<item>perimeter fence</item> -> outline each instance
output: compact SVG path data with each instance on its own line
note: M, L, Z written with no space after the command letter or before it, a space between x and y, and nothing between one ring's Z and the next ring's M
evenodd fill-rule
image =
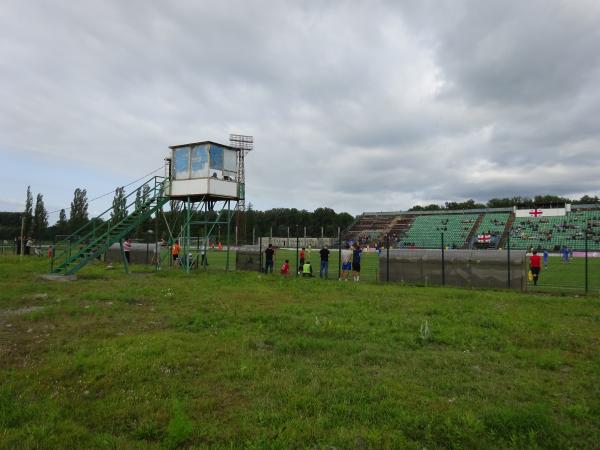
M458 249L448 245L449 239L441 232L437 239L438 245L421 248L414 245L407 248L396 248L396 240L384 235L383 239L360 243L360 282L401 283L419 285L465 286L561 293L583 293L600 294L600 251L589 249L591 241L587 234L581 248L544 251L539 243L537 250L542 260L542 266L537 285L528 277L531 249L512 247L509 236L503 248L483 249ZM282 237L259 236L249 245L239 245L215 242L205 245L201 237L190 243L190 253L186 256L193 261L192 270L249 270L264 273L266 260L265 251L271 243L274 250L273 263L273 276L281 276L281 268L287 260L289 267L289 276L302 277L301 257L304 253L304 262L310 262L314 278L337 280L345 278L342 263L343 252L353 249L355 242L343 240L341 233L333 237L322 236ZM162 269L178 269L179 263L173 261L169 247L145 239L134 243L132 263L154 267L159 263ZM19 247L6 241L0 248L0 256L19 254ZM37 242L29 256L45 257L48 252L48 245ZM112 248L101 260L106 263L118 263L121 255ZM321 273L321 250L326 246L328 251L326 270ZM353 281L354 273L350 270L347 279Z
M451 248L444 233L439 233L437 247L419 248L415 246L408 248L396 248L394 242L387 237L373 245L362 244L360 281L424 285L465 286L520 290L536 292L575 292L600 294L600 251L589 249L590 240L586 234L582 249L573 250L566 248L559 252L547 251L540 247L536 249L542 262L540 274L535 285L530 272L530 261L533 249L514 248L508 238L503 248L479 249L463 249ZM265 251L270 242L275 249L273 271L277 275L285 260L289 262L291 276L302 276L301 255L304 250L304 260L311 262L314 277L320 277L321 258L320 251L326 244L329 251L327 273L322 278L337 280L342 278L342 252L350 244L339 237L327 238L315 247L304 245L303 238L287 238L286 246L277 246L277 238L259 237L254 245L239 247L237 268L241 270L254 270L265 273ZM252 262L248 263L248 255L257 255L249 258ZM354 276L350 273L351 282Z

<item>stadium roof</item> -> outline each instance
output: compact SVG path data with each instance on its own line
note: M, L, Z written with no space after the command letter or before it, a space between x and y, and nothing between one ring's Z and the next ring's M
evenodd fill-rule
M212 141L202 141L200 142L199 142L169 146L170 149L174 149L183 147L194 146L202 145L207 144L212 144L220 146L226 148L234 150L239 150L238 148L223 144Z

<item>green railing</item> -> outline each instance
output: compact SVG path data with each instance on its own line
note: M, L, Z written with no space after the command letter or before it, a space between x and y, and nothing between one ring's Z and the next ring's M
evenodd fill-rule
M113 206L106 210L66 238L54 244L54 255L51 261L51 272L57 273L62 272L67 272L68 266L78 261L83 264L77 265L75 270L86 264L90 259L98 255L114 242L115 238L121 237L143 221L159 207L166 203L167 199L164 195L168 181L163 177L155 176L135 189L125 197L124 217L116 223L110 215L114 210ZM141 205L136 205L137 193L140 191ZM128 215L127 211L133 207L133 211ZM57 266L56 261L62 261Z

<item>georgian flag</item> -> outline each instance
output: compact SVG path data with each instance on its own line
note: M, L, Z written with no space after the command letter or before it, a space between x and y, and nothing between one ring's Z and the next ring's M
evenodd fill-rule
M565 208L528 208L524 209L520 209L516 210L516 217L525 217L534 219L554 216L565 216L566 212Z

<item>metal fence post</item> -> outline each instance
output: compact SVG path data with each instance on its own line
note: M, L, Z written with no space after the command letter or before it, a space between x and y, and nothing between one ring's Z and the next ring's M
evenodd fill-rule
M507 286L509 290L511 287L511 271L510 250L510 237L511 231L510 229L507 238Z
M390 278L389 270L390 264L390 258L389 260L390 252L390 246L389 233L386 238L386 282L389 282Z
M259 236L259 272L262 272L263 270L263 265L262 246L262 236Z
M441 260L442 268L441 266L442 272L442 286L446 285L445 284L445 253L444 238L444 234L442 231L441 236Z
M296 276L299 276L299 269L300 271L299 264L299 240L298 227L296 224Z
M588 287L589 289L588 282L588 236L588 232L586 229L585 236L585 289L586 295L588 292Z
M341 230L339 226L338 229L338 280L341 279L341 259L342 245Z

